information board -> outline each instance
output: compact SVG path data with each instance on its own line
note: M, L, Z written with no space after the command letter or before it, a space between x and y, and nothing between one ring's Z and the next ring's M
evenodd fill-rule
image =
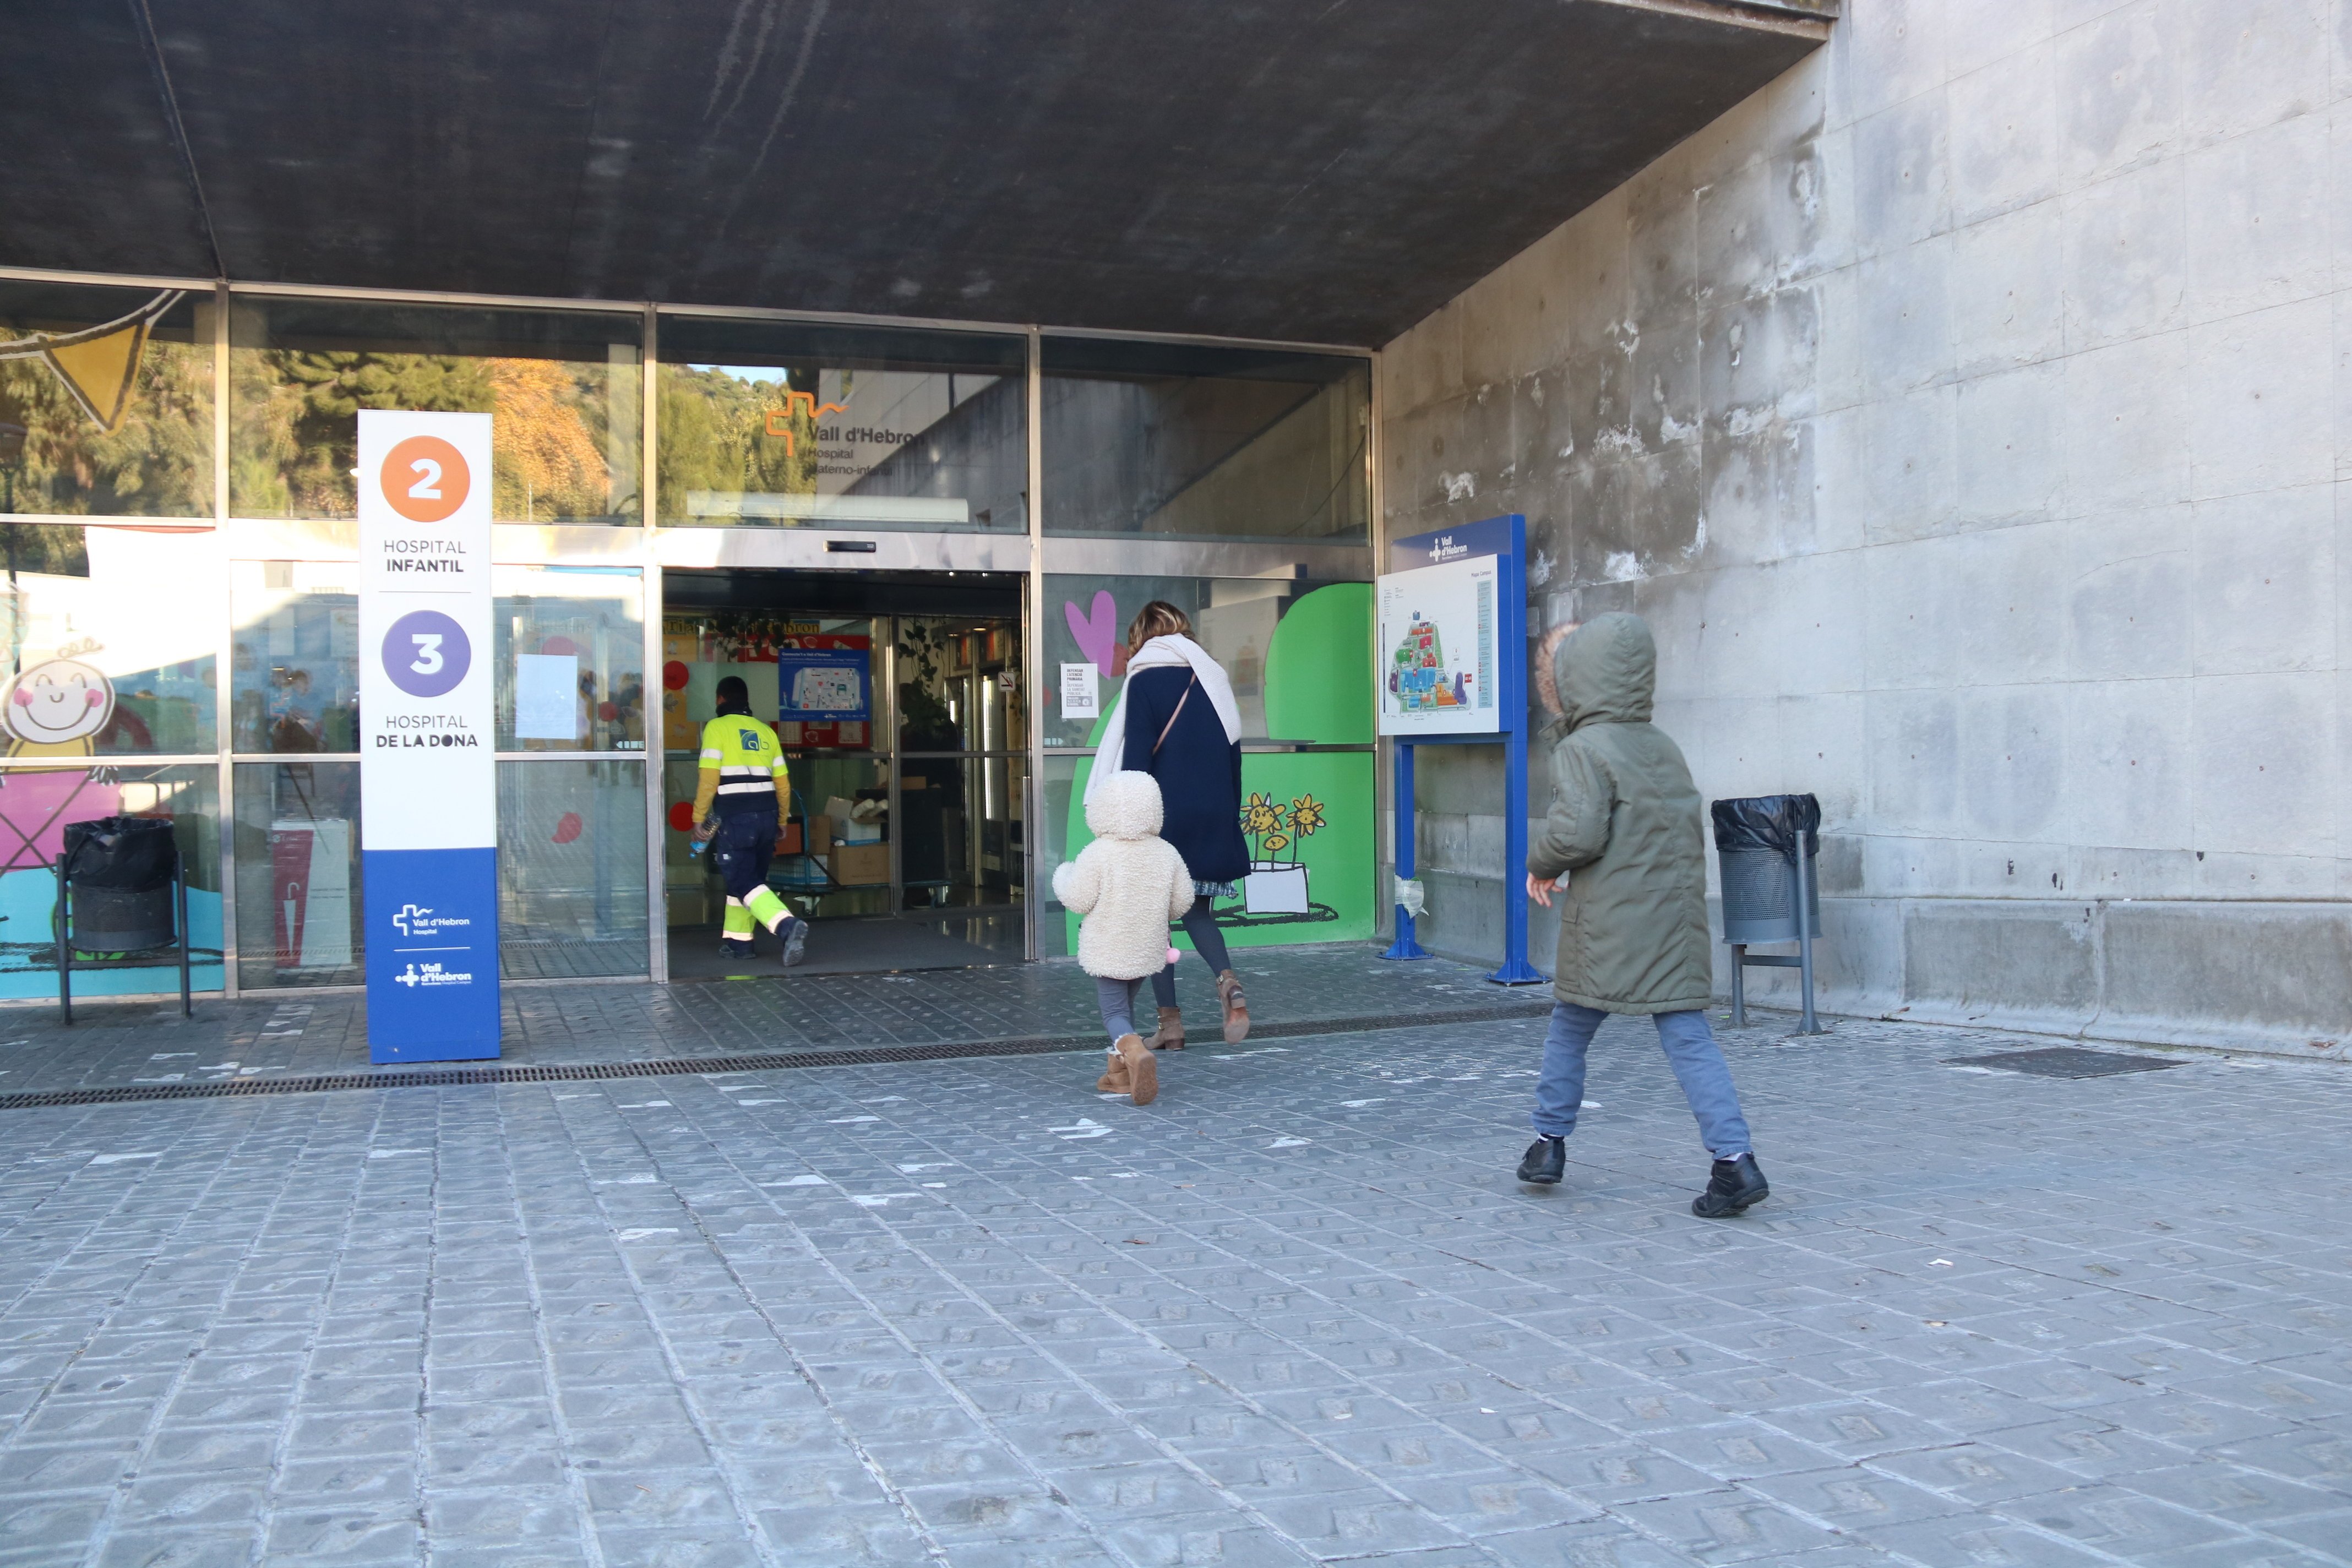
M1499 705L1499 559L1490 554L1381 575L1377 586L1379 732L1383 735L1493 733L1506 727Z
M1402 960L1428 957L1414 935L1424 892L1414 879L1414 752L1422 744L1501 744L1505 749L1503 817L1505 848L1503 962L1487 978L1507 985L1538 984L1545 978L1527 962L1527 897L1518 869L1526 863L1528 832L1526 523L1522 514L1508 514L1390 541L1388 567L1376 583L1375 669L1380 700L1378 732L1392 743L1396 889L1395 939L1384 957Z
M496 777L491 566L491 416L363 410L358 414L360 720L364 934L371 1059L377 1062L493 1058L499 1047Z

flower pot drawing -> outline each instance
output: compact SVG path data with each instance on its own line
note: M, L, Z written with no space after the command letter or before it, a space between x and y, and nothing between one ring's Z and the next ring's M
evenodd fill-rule
M1310 912L1307 868L1296 862L1252 861L1243 887L1245 911L1250 914L1306 914Z

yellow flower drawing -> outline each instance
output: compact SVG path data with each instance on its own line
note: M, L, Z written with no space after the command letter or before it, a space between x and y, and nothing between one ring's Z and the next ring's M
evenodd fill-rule
M1325 824L1325 807L1309 795L1292 800L1289 815L1289 826L1294 833L1302 837L1311 836Z
M1282 825L1282 813L1265 793L1252 793L1243 811L1242 828L1244 833L1255 837L1276 831Z

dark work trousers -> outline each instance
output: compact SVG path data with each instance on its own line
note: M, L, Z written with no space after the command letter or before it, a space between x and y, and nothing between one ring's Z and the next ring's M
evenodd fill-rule
M1212 900L1198 896L1181 919L1181 927L1214 975L1231 967L1228 951L1212 913ZM1175 983L1176 966L1172 963L1151 976L1156 1005L1171 1008L1178 1006Z
M740 812L721 816L708 853L723 879L728 896L740 900L749 900L755 891L765 887L780 827L777 811L772 806L766 809Z

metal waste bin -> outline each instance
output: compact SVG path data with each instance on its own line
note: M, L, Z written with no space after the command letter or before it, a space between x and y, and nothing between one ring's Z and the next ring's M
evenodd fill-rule
M152 960L128 955L176 946L184 1014L193 1013L184 875L173 821L161 817L117 816L68 824L63 832L63 850L56 865L57 894L54 917L63 1022L71 1024L71 975L75 969L155 967ZM78 959L78 954L116 955Z
M1814 1012L1812 942L1822 928L1816 864L1820 810L1816 797L1809 794L1720 800L1711 804L1720 876L1724 942L1733 949L1732 996L1734 1026L1745 1026L1744 969L1749 965L1800 969L1803 1033L1822 1033ZM1750 943L1797 942L1797 955L1749 955Z

